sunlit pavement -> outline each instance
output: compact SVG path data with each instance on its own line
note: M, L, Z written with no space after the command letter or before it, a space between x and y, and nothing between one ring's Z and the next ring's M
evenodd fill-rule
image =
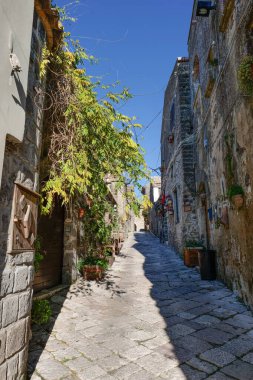
M117 379L141 380L160 379L213 379L217 380L234 379L246 380L253 379L253 315L244 305L237 301L236 296L218 281L201 281L199 275L195 269L186 268L179 257L149 233L139 233L129 238L105 280L100 284L85 282L81 280L67 291L52 298L53 317L51 323L42 329L34 328L29 357L29 372L32 380L85 380L98 379L102 380Z

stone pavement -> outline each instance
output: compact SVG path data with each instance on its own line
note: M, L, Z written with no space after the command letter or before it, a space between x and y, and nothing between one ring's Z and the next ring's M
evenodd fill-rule
M44 329L34 328L29 357L29 372L32 380L104 380L121 379L136 380L169 379L177 380L186 379L198 380L203 379L217 380L236 379L244 380L253 379L253 314L235 298L237 297L220 282L201 281L199 275L195 269L186 268L179 257L150 234L139 233L129 238L105 280L99 284L79 280L68 292L52 297L53 319Z

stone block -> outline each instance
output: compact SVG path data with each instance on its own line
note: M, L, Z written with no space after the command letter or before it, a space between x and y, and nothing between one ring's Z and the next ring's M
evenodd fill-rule
M17 322L13 324L7 328L7 333L6 354L7 359L17 352L24 348L26 339L26 331L27 323L26 319L22 319L22 320Z
M241 314L239 315L237 315L232 318L231 318L227 320L226 319L226 323L230 324L233 326L242 328L247 329L252 329L253 327L253 317Z
M28 283L31 284L33 282L34 278L34 272L35 274L34 269L34 267L33 266L29 266L28 271Z
M13 265L24 265L22 264L30 265L28 264L32 265L34 260L34 252L32 251L28 251L30 252L24 252L13 255L8 255L9 260L8 261Z
M177 339L174 343L176 344L175 345L183 348L187 350L189 350L193 353L197 354L208 350L212 348L212 346L208 343L191 335L187 335L187 336Z
M223 344L232 338L234 336L228 333L217 329L211 328L206 328L204 329L199 331L193 334L195 336L200 339L202 339L210 343L217 344Z
M0 297L3 297L8 294L12 293L14 285L14 271L10 269L5 269L1 275L0 284Z
M253 352L251 352L249 353L243 357L242 356L242 360L243 360L251 364L253 364Z
M226 375L231 376L239 380L252 380L253 376L253 365L244 362L240 360L236 360L236 361L226 367L224 367L221 371L225 373Z
M241 337L232 340L222 346L222 350L226 351L236 356L240 357L244 355L250 351L253 350L253 339L249 337L243 336L239 336Z
M27 366L28 351L28 347L26 347L26 348L22 350L19 354L19 371L18 369L19 374L23 374L24 373L25 375Z
M206 379L210 380L231 380L231 377L227 377L226 375L219 371L217 373L216 371L215 373Z
M1 299L0 304L0 330L2 327L2 314L3 302Z
M28 286L29 282L28 277L28 270L27 266L20 266L22 267L17 267L15 273L15 277L14 292L17 292L25 290Z
M29 339L30 340L32 336L31 325L31 319L32 318L28 317L26 319L26 326L25 339L25 343L29 343Z
M7 365L7 379L10 380L16 380L18 373L18 368L19 356L18 354L13 357L9 359L8 358Z
M0 364L2 364L4 362L5 358L6 342L6 331L5 329L0 331Z
M196 331L190 327L183 324L177 324L175 325L174 325L168 329L170 338L173 340L177 339L178 337L185 336L194 332Z
M180 366L180 370L181 368L183 375L184 373L184 378L188 379L201 380L206 378L206 373L203 372L195 369L194 367L194 369L186 364L184 364Z
M209 362L203 361L201 360L196 357L194 357L185 364L187 364L196 369L200 371L203 371L204 373L211 374L216 371L217 371L217 367L213 365L208 363Z
M232 362L236 359L235 356L229 353L218 348L217 348L204 352L204 353L200 355L200 359L201 359L205 360L219 367L223 367L228 364Z
M71 375L71 372L67 367L53 359L48 359L44 361L39 361L38 365L37 365L36 369L39 375L41 375L44 379L51 380L55 380L63 378L69 379Z
M18 318L21 319L24 317L29 316L31 310L32 300L32 290L30 290L26 292L19 295L19 307Z
M8 295L3 301L3 306L2 323L3 327L5 327L17 321L18 317L18 313L19 299L18 295Z
M83 373L79 374L79 379L82 380L91 380L96 379L99 377L105 378L106 374L106 372L101 368L97 365L93 365L91 366L90 366L86 373Z
M220 322L221 321L217 318L209 315L201 315L201 316L195 319L194 318L194 322L208 326L211 326Z
M0 378L1 380L5 380L7 377L7 364L5 363L1 365L0 366ZM0 357L1 359L1 355Z
M132 348L124 352L121 352L121 356L131 361L131 360L135 360L143 356L147 355L151 353L151 351L145 347L140 345Z
M113 376L117 379L126 379L130 377L131 375L135 374L141 370L142 368L137 365L134 363L130 363L112 372L112 376Z

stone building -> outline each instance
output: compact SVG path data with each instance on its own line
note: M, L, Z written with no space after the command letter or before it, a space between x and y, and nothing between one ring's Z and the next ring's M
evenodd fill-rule
M32 296L34 245L36 235L37 219L39 160L42 137L43 111L37 106L43 103L43 96L39 90L44 88L39 78L39 63L42 49L46 41L50 50L56 42L59 36L57 13L51 9L50 1L29 0L24 2L20 0L0 1L0 37L2 49L2 60L0 76L1 86L1 107L0 128L1 132L0 149L0 175L1 179L0 198L0 325L0 379L24 379L26 371L26 360L30 330L30 315Z
M253 203L252 199L253 141L253 132L252 93L247 93L240 89L238 75L238 71L243 63L246 56L252 57L253 53L252 33L253 23L253 1L227 0L216 2L216 9L200 9L200 2L195 1L193 11L188 42L190 62L192 97L193 123L196 147L195 151L196 163L195 167L197 198L197 213L200 237L204 240L207 247L216 250L218 277L224 281L247 303L253 307L253 258L252 254L253 240ZM227 195L235 190L235 184L240 193L244 193L243 200L244 204L241 208Z
M154 234L158 236L159 236L160 232L161 224L159 219L157 216L156 205L159 200L161 193L161 177L159 176L153 176L150 183L146 184L146 185L143 189L142 193L147 196L149 200L153 205L149 211L147 217L145 218L146 220L146 229L148 229Z
M197 222L196 218L195 191L194 160L194 139L191 118L191 106L190 73L189 62L188 58L178 58L171 76L166 90L164 99L163 118L161 136L161 164L162 180L161 191L162 193L160 201L161 205L161 215L163 219L163 239L178 250L181 251L186 240L193 240L198 238Z

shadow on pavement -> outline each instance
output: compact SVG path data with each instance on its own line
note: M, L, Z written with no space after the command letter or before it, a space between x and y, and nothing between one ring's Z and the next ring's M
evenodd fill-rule
M165 323L165 329L170 342L159 347L155 350L169 359L176 360L180 366L171 370L169 379L180 379L197 380L209 378L214 379L231 379L219 370L230 362L220 360L221 353L205 354L207 361L202 360L201 354L205 353L214 348L220 348L225 350L224 356L230 357L232 348L228 345L221 347L234 338L240 339L240 335L247 331L241 326L232 323L231 317L239 313L248 313L246 306L238 302L234 294L218 281L201 281L199 273L193 268L187 268L177 254L171 248L159 243L159 239L149 233L134 233L136 243L133 247L144 256L145 260L143 267L146 277L152 284L150 294L156 304ZM248 345L253 347L253 339L245 336Z
M69 300L73 297L88 297L92 295L101 288L109 293L110 298L119 297L125 293L115 282L116 276L109 270L103 279L99 282L89 281L85 281L81 278L73 285L69 288L66 288L49 299L52 312L49 324L40 325L32 324L32 338L29 345L28 368L28 379L31 378L36 368L36 366L42 354L45 353L44 349L54 329L54 326L66 300Z

